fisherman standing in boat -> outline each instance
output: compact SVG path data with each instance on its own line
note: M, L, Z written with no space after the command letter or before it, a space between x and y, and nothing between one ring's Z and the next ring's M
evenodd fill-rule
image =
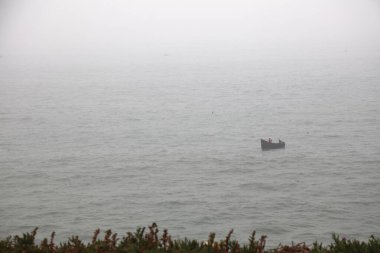
M269 139L269 143L272 143L272 139L270 137Z

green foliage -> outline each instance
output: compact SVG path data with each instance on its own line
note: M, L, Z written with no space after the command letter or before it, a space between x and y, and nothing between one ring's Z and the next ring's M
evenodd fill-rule
M376 238L372 235L367 242L360 241L356 240L352 240L344 238L340 238L338 235L334 234L332 236L333 241L328 247L323 247L322 243L315 242L312 248L311 253L380 253L380 239Z
M249 238L249 244L247 245L243 245L243 246L240 251L242 251L242 253L260 253L264 252L265 245L266 241L266 235L262 235L260 240L258 241L255 240L256 230L255 232L254 230Z
M380 251L380 242L379 238L375 238L374 236L371 236L368 241L369 242L363 242L356 240L352 240L344 238L340 239L339 235L333 234L332 238L334 242L330 245L330 252L333 253L338 253L342 252L349 253L379 253Z
M373 236L370 237L367 242L342 238L335 234L332 235L333 242L329 245L325 246L320 243L316 242L310 247L306 246L305 243L280 246L274 249L269 250L265 250L266 236L262 235L259 241L255 239L256 232L254 230L249 239L249 243L241 246L238 241L231 239L233 231L232 229L224 239L217 242L215 239L215 233L210 233L208 240L201 242L196 240L182 239L173 241L167 230L164 230L160 237L158 227L154 222L147 230L144 228L139 228L133 233L129 232L120 240L115 233L110 230L105 231L103 239L98 239L100 233L99 229L95 230L92 241L86 245L80 240L78 236L73 236L66 242L61 243L57 246L54 242L55 233L53 232L49 240L45 238L38 244L35 243L35 238L37 231L37 227L30 233L23 234L22 236L10 236L0 241L0 253L380 253L380 239Z

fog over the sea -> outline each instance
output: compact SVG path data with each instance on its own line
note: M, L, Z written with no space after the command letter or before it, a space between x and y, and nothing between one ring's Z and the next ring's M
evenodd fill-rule
M333 232L346 237L367 240L370 235L380 236L380 141L380 0L0 0L0 238L32 231L37 225L40 237L56 232L56 242L63 242L73 235L77 235L85 242L91 242L94 229L111 229L120 235L155 222L162 228L168 228L172 238L184 237L205 241L211 232L216 232L218 242L233 228L235 238L244 243L255 229L258 235L268 234L268 248L280 243L305 242L310 246L314 241L329 243ZM277 150L261 151L261 138L285 141L287 147Z
M287 0L283 1L273 0L260 1L256 0L239 0L235 1L217 0L115 0L111 1L91 0L1 0L0 5L0 56L7 57L18 55L28 55L32 57L58 57L71 58L79 55L90 56L119 56L131 54L153 54L200 53L243 53L248 51L270 55L279 55L284 53L295 56L342 53L365 55L379 54L380 36L380 3L376 0Z

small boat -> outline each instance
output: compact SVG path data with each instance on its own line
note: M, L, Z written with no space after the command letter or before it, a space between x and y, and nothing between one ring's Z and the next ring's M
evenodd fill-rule
M281 141L280 139L278 143L276 143L270 142L263 139L261 139L261 147L263 150L274 149L285 148L285 142Z

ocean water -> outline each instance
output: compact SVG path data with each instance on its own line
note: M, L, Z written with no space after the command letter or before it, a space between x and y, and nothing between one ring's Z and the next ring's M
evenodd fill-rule
M333 231L343 236L366 239L371 235L380 236L380 59L375 57L277 58L193 59L165 55L150 61L116 61L109 64L64 63L37 61L12 61L4 57L0 60L0 238L31 231L34 227L39 226L39 238L47 237L55 230L57 241L63 241L74 234L89 242L95 228L111 229L121 235L156 221L161 229L167 228L172 237L207 240L209 232L216 232L216 239L223 239L230 229L234 228L233 238L245 243L253 230L268 235L268 244L274 246L279 243L323 241L330 242ZM263 152L260 148L260 137L285 140L286 149Z

